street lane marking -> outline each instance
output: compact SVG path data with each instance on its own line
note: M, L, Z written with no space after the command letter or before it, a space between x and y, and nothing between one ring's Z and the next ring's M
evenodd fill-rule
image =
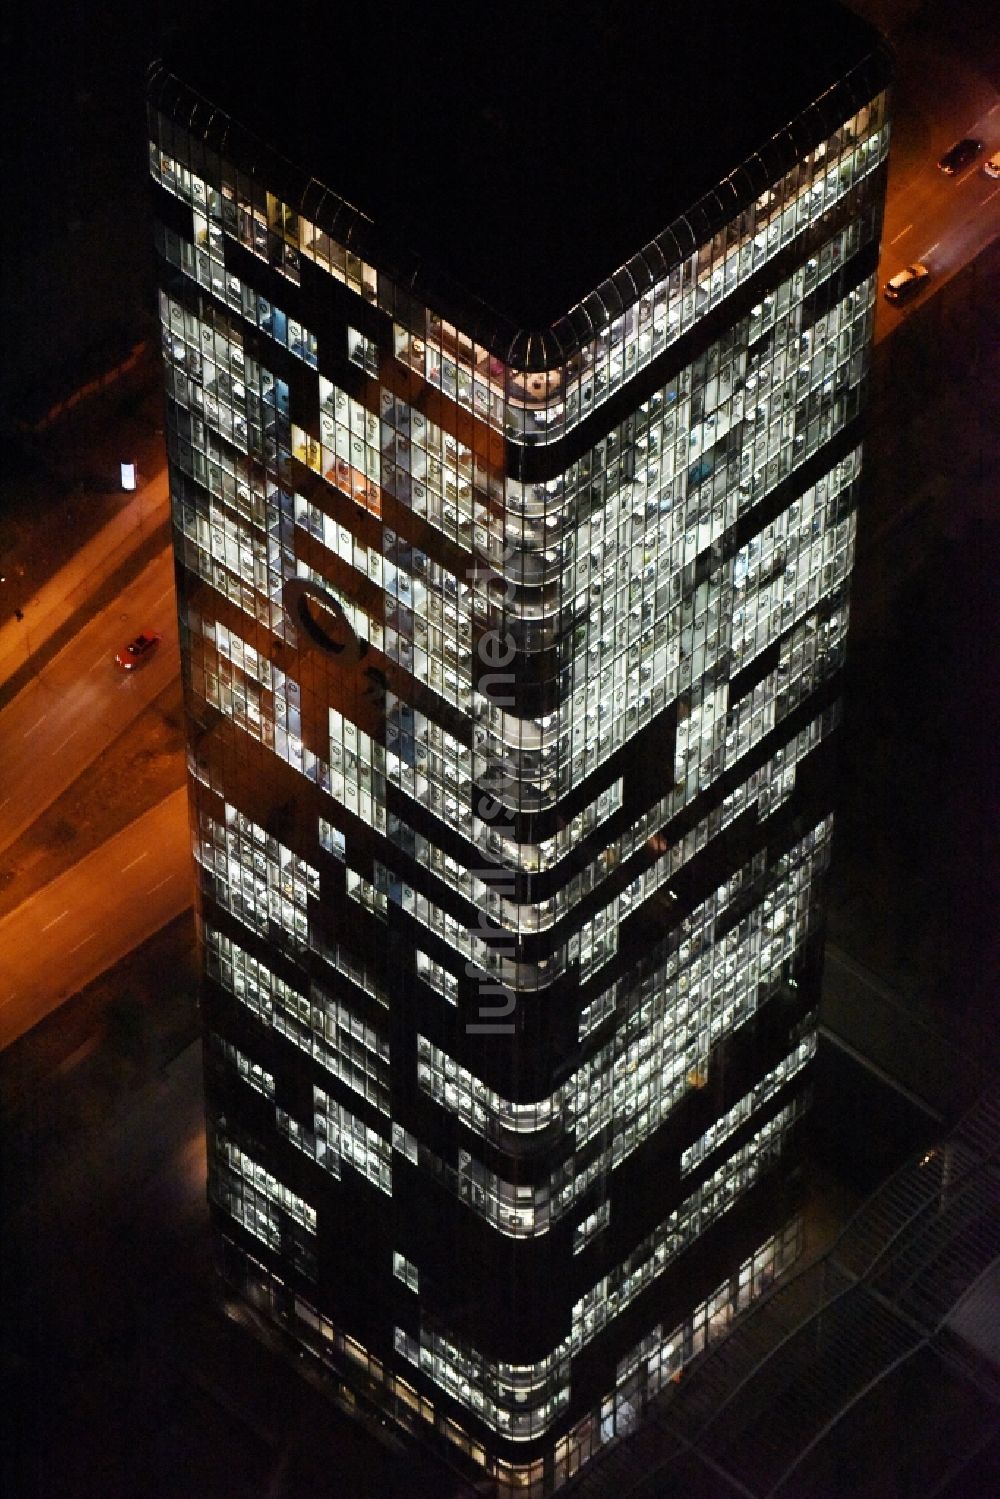
M124 873L149 856L149 851L147 850L139 855L128 864L122 868L121 873Z
M166 877L153 886L148 889L146 893L153 893L175 878L176 877L172 874Z
M22 737L26 738L48 717L47 713L45 713L26 731L24 733Z
M41 932L44 933L63 919L69 914L69 907L65 911L41 928Z
M939 247L940 241L933 243L924 253L923 251L923 256L929 256L933 251Z
M70 954L74 953L84 945L95 938L96 933L92 933L84 938L68 951Z
M174 593L174 588L172 584L171 586L164 590L158 598L154 602L154 607L160 603L165 598Z
M79 731L81 726L79 725L68 734L62 742L51 751L52 756L57 755Z
M913 223L909 224L903 229L890 241L890 245L894 245L906 234L913 228Z
M1000 186L992 191L982 202L982 206L990 201L1000 193Z

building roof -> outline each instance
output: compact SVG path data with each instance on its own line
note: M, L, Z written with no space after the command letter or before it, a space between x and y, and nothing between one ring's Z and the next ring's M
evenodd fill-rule
M729 183L722 222L851 112L813 107L852 70L876 67L875 89L887 73L875 32L832 0L703 0L681 6L650 0L481 0L449 5L391 0L286 0L280 8L250 0L173 39L153 75L155 103L170 73L266 142L274 151L355 207L358 232L413 286L429 277L479 307L493 345L522 330L545 331L740 167L757 182ZM798 119L801 125L790 147L785 127ZM534 364L560 351L535 349ZM852 91L862 103L869 81ZM704 238L701 222L686 237Z

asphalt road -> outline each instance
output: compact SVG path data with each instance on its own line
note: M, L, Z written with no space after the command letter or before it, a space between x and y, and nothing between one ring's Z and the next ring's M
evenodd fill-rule
M167 549L122 590L114 602L95 615L0 715L0 849L5 848L59 796L114 738L123 731L179 671L178 630L175 608L171 551ZM133 672L124 672L113 661L117 650L144 629L156 629L164 637L155 655Z
M942 144L920 164L902 164L898 172L891 163L879 272L880 293L876 318L876 339L885 338L915 308L921 305L1000 233L1000 181L985 175L982 164L985 158L1000 148L1000 97L996 97L977 117L965 119L956 110L951 137L939 129L933 133ZM927 287L913 302L901 308L890 305L881 294L881 287L894 273L915 262L925 263L931 274ZM936 165L937 158L950 144L966 135L984 141L984 149L977 161L956 177L947 177Z
M185 788L151 808L0 921L0 1050L191 905L192 871Z

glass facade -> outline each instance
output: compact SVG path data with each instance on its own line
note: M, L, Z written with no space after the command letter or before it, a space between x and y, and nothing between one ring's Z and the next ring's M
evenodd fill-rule
M719 192L702 236L616 306L598 290L517 359L483 316L462 319L351 230L330 190L295 193L172 76L152 75L150 133L192 811L205 981L210 1187L226 1279L413 1429L435 1430L508 1493L548 1495L621 1430L798 1252L791 1167L809 1090L821 954L820 896L832 837L829 784L845 645L888 132L885 84L869 67L800 123L796 160L750 191Z

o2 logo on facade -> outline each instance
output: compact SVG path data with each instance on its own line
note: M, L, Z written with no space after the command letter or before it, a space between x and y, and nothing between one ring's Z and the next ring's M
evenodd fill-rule
M314 644L334 659L337 665L343 668L357 666L367 649L367 644L359 639L338 599L319 584L307 579L290 579L283 585L282 598L283 608Z
M285 611L305 633L310 641L327 655L338 668L348 670L358 666L370 647L357 636L342 605L335 595L321 585L308 579L290 579L283 586L282 601ZM384 709L388 683L384 672L375 667L366 667L362 674L365 680L364 699L377 709Z

